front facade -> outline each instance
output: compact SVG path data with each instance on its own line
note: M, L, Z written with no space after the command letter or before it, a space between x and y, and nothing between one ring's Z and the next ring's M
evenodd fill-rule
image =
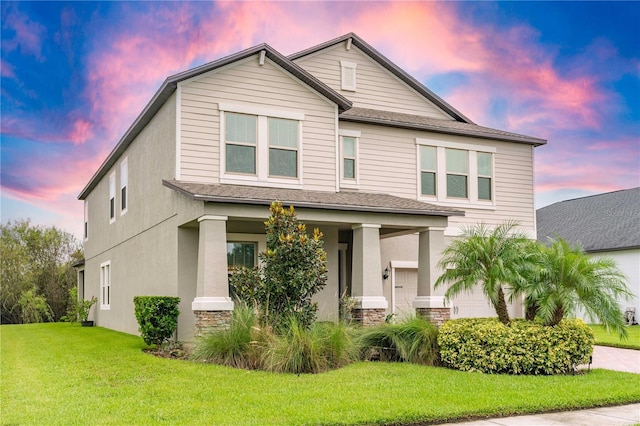
M83 277L84 297L99 296L95 317L98 325L136 334L133 299L137 295L167 295L181 297L178 338L188 340L208 326L226 322L233 308L228 289L228 268L235 264L256 265L258 253L265 249L264 225L271 200L295 205L300 220L323 231L329 271L327 287L317 296L321 319L338 319L339 297L349 295L357 301L356 316L365 323L378 322L393 313L400 315L417 310L433 318L492 315L492 310L482 296L466 295L444 306L443 289L433 290L440 253L463 226L484 222L492 226L508 219L518 219L522 228L535 237L535 216L533 204L533 149L545 140L477 126L352 33L288 57L263 44L168 78L79 196L85 203L85 261ZM520 314L516 305L511 313Z
M609 258L615 261L620 271L625 275L627 285L634 296L629 300L617 300L623 312L630 310L635 313L635 323L640 319L640 187L617 191L558 202L537 210L538 238L540 242L547 243L550 238L561 238L574 245L579 245L586 253L595 258ZM575 314L586 321L591 322L581 311Z

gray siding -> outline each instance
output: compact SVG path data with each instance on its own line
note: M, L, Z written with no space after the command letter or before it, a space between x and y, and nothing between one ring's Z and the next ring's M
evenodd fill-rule
M303 177L305 188L315 190L334 190L336 161L335 144L335 106L268 60L260 67L256 56L211 73L181 85L180 142L180 176L181 180L208 183L219 183L220 171L220 114L218 108L218 102L249 105L304 113L303 132Z
M353 45L348 52L343 42L316 53L294 61L299 65L329 86L353 102L354 106L427 116L442 119L453 119L435 105L416 92ZM341 90L341 60L356 63L356 91Z

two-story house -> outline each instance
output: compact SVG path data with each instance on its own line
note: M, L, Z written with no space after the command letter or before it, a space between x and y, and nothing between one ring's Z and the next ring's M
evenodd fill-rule
M317 296L321 319L337 319L340 295L347 294L357 300L356 316L365 323L380 322L389 314L416 310L438 321L445 317L494 315L492 309L482 295L461 296L445 307L442 289L433 288L442 249L466 226L482 222L492 225L513 218L535 239L535 214L533 198L533 150L546 140L478 126L352 33L286 57L265 43L168 78L79 195L85 206L85 261L79 294L100 297L94 318L100 326L136 333L133 299L135 295L167 295L181 297L178 337L186 341L212 324L228 321L235 303L229 298L228 267L240 264L254 266L265 247L264 223L272 200L294 205L300 220L323 231L329 271L327 285Z

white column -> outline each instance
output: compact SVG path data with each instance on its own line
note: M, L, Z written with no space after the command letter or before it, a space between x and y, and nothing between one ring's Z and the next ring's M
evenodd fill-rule
M204 215L198 219L199 228L198 260L196 297L192 303L192 311L233 311L234 304L229 296L226 244L226 222L228 218L223 216Z
M381 225L371 224L360 224L352 226L353 232L353 253L352 276L352 297L357 301L359 309L387 309L388 304L383 292L379 230Z
M414 308L445 308L443 290L439 289L436 294L434 289L434 285L439 275L437 264L444 249L444 227L430 227L419 232L418 274L418 283L417 296L413 303Z

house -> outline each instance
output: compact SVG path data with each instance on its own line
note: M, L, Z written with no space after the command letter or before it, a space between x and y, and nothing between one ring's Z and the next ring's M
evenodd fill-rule
M575 245L580 245L586 253L594 257L605 257L613 259L626 277L628 287L634 295L632 301L620 300L619 304L623 312L630 308L635 309L636 322L640 313L640 187L612 192L558 202L537 210L537 230L538 240L545 243L551 238L559 237ZM583 318L588 322L590 318Z
M301 220L323 231L329 271L327 286L316 296L322 320L338 319L340 295L348 294L356 300L355 316L365 324L383 321L386 315L416 310L437 321L449 317L493 315L493 311L482 296L465 295L444 306L444 289L433 290L440 253L462 227L482 221L490 225L514 218L535 239L535 213L533 201L533 150L547 141L477 125L352 33L286 57L265 43L167 78L79 195L84 202L85 258L80 295L100 297L93 319L101 326L136 334L133 299L137 295L167 295L181 297L178 336L185 341L207 328L228 322L234 305L229 296L227 269L234 264L256 265L258 253L265 249L264 223L272 200L294 205Z

